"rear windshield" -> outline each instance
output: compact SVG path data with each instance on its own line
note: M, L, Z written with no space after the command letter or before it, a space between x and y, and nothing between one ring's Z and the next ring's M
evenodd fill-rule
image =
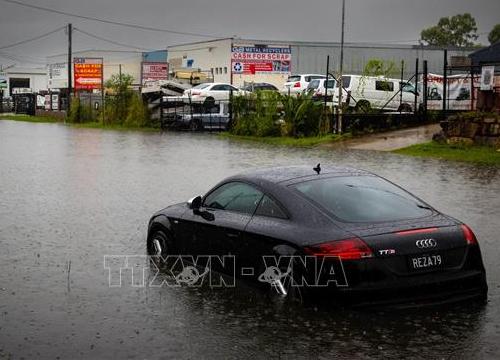
M307 88L310 89L315 89L319 87L319 85L320 81L318 80L314 80L309 83Z
M301 79L300 74L299 76L293 75L291 76L289 76L287 80L287 82L293 82L300 81Z
M427 208L423 203L405 191L383 179L373 176L347 176L313 180L291 185L308 199L320 205L337 218L346 222L376 222L420 218L431 214L431 210Z

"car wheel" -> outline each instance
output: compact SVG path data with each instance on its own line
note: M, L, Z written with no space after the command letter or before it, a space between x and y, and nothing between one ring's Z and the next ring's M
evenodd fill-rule
M171 247L171 240L167 234L163 231L159 230L156 231L149 237L147 245L148 254L157 256L166 257L170 253Z
M212 97L207 97L204 102L204 106L206 110L213 108L215 105L215 99Z
M366 113L371 111L371 105L369 101L365 100L361 100L359 101L358 101L355 107L355 110L358 112L364 112Z
M411 105L407 104L408 103L404 103L400 105L398 109L398 112L411 112L413 111Z
M202 127L200 121L195 119L190 121L189 126L191 131L198 131L202 130Z

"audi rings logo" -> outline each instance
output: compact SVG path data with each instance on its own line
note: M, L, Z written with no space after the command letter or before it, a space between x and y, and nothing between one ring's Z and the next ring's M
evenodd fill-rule
M419 248L424 249L433 248L437 246L437 241L434 239L431 238L427 239L423 239L416 241L415 245Z

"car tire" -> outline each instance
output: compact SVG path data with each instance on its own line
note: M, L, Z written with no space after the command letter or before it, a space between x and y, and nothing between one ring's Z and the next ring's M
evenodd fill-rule
M398 112L412 112L413 110L411 106L407 103L404 103L400 105L398 109Z
M171 253L172 246L172 242L171 238L167 234L167 233L162 230L157 230L152 233L149 237L147 243L147 250L149 255L160 256L164 258Z
M206 110L213 108L215 105L215 99L212 97L207 97L204 102L203 104Z
M189 127L191 131L201 131L202 129L201 123L200 120L194 119L189 122Z
M365 100L361 100L356 103L355 108L356 112L362 112L367 113L371 111L371 105L369 101Z

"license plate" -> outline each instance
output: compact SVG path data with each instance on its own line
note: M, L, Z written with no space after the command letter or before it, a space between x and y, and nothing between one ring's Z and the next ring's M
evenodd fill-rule
M409 265L410 269L415 270L423 270L437 268L444 266L442 256L439 254L434 254L432 255L425 255L415 256L409 257Z

